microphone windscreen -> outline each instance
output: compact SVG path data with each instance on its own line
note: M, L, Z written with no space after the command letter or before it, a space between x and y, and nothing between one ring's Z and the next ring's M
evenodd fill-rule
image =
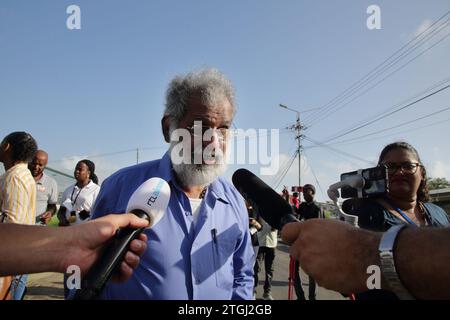
M295 221L293 214L292 208L286 200L285 200L269 186L259 178L251 172L245 169L239 169L232 175L232 182L241 194L253 207L271 227L281 230L282 227L285 223Z
M149 218L150 222L149 227L152 227L160 221L167 209L170 198L170 187L166 181L160 178L151 178L144 182L132 195L129 200L126 211L131 212L138 210L144 211Z

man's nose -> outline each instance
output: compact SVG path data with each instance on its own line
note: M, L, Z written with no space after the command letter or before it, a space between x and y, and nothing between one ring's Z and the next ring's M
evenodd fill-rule
M214 129L208 129L210 130L205 136L203 142L203 144L206 148L206 146L211 145L214 147L220 147L220 144L221 140L219 136L220 132Z

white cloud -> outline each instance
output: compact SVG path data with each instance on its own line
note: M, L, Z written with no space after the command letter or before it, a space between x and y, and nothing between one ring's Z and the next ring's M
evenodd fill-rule
M429 19L427 19L423 21L422 22L419 26L414 32L413 35L413 37L417 37L418 36L426 30L432 25L432 21Z
M428 176L433 178L444 177L448 178L450 175L450 165L440 160L437 160L428 167Z
M100 183L109 176L116 171L121 168L119 165L106 161L101 158L93 158L89 160L95 163L95 172L99 179ZM70 175L73 175L74 170L76 165L80 160L88 158L82 155L76 155L72 156L66 157L61 160L60 165L54 168Z

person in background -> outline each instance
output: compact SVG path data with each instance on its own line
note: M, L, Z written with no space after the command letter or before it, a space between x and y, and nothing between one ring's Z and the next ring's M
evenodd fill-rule
M5 172L0 178L0 222L32 225L35 223L36 201L36 184L27 166L30 161L37 150L37 144L35 140L29 133L23 132L13 132L5 137L0 145L0 161L4 166ZM0 281L4 284L11 281L11 297L15 300L22 300L26 290L27 275L18 275L9 280L4 278Z
M261 218L259 216L258 212L254 210L252 205L251 205L246 201L247 210L249 215L249 229L251 236L251 242L253 247L254 253L254 258L252 264L254 267L255 265L259 247L258 233L263 229L261 222L260 223ZM253 294L253 300L257 299L256 298L256 290L257 282L255 282Z
M249 229L251 236L251 240L255 255L255 259L258 252L259 247L258 234L262 229L262 226L260 222L261 218L260 219L259 215L253 208L250 204L246 203L247 208L249 216Z
M271 293L274 268L275 251L277 246L278 235L278 231L270 226L262 217L261 219L262 227L262 231L258 233L258 241L260 245L254 269L255 285L255 293L258 282L258 275L261 269L261 264L264 260L265 278L263 298L265 300L273 300Z
M282 198L289 203L290 203L290 197L289 192L286 186L285 185L282 191Z
M316 191L314 186L310 184L305 184L303 187L303 196L305 201L301 203L297 211L298 216L300 220L305 220L323 218L323 212L319 205L314 201L314 198ZM299 300L306 300L302 286L301 281L299 270L299 261L297 260L295 264L295 272L294 285L298 301ZM309 275L309 300L315 300L316 296L316 284L314 279Z
M448 227L450 224L450 219L444 210L436 205L429 202L426 169L416 149L406 142L395 142L386 146L382 151L379 157L378 165L387 167L389 184L389 190L386 195L373 199L365 199L359 202L357 208L353 210L352 214L359 216L359 227L374 231L384 232L396 225L407 224L414 227ZM372 290L356 295L357 299L397 299L397 296L391 292L384 290Z
M60 226L67 226L71 224L78 224L90 218L91 214L91 209L93 206L99 193L100 189L98 185L98 179L95 173L95 164L89 160L85 159L78 162L74 172L74 176L77 182L66 189L63 194L61 200L61 206L57 214Z
M300 203L299 194L298 192L294 192L292 198L292 206L294 210L294 212L297 212L298 208L299 210Z
M28 167L36 183L36 224L47 225L57 210L58 190L56 181L51 177L47 175L44 171L48 162L48 153L42 150L38 150L35 154L32 160L28 165Z

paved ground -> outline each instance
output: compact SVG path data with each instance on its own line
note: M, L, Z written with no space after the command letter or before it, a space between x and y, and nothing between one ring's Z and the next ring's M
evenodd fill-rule
M288 284L289 262L290 261L288 251L289 247L279 242L279 244L276 252L276 256L274 264L274 278L272 284L272 295L275 300L288 300ZM344 300L346 299L339 293L317 286L316 287L316 300ZM262 299L264 280L264 265L259 275L259 284L257 288L257 292L256 299ZM309 277L300 269L300 277L302 280L303 289L307 299L308 297L308 287ZM295 291L292 299L296 299Z
M28 300L54 300L63 299L63 278L62 274L52 273L42 273L29 276L27 293L25 299ZM280 243L277 249L275 261L275 269L273 283L272 296L277 300L288 300L288 282L289 260L288 247ZM330 291L320 287L316 287L316 296L317 300L344 300L345 298L337 292ZM257 299L261 299L262 295L264 278L264 268L263 266L260 275L260 284L257 289ZM308 276L301 271L302 282L304 291L307 297L308 291ZM293 293L294 299L297 299Z
M39 274L34 274L29 276L27 284L27 292L24 300L59 300L63 299L64 292L63 289L63 275L58 273L41 273Z

